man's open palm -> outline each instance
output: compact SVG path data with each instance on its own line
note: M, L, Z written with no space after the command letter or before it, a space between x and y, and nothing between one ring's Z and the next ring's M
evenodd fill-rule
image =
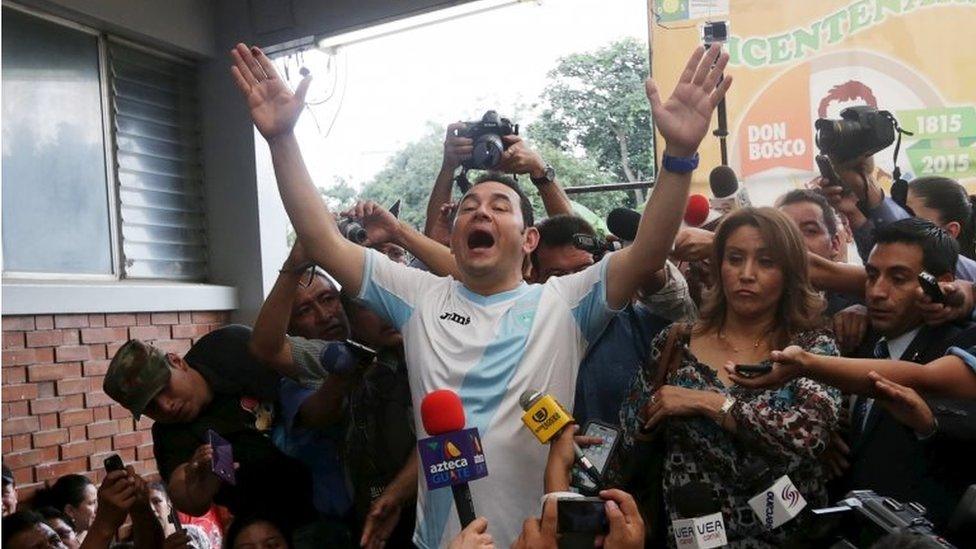
M261 50L255 47L251 49L239 42L231 52L234 63L231 70L236 84L246 100L254 123L260 133L268 140L291 131L304 107L306 93L311 80L311 75L305 76L293 93L279 75L273 64Z
M658 89L652 78L645 81L646 93L651 105L655 126L665 139L669 154L685 157L693 155L707 132L711 121L713 111L725 94L731 84L732 79L729 75L722 78L722 73L729 60L728 54L722 52L720 47L714 46L707 51L702 47L697 48L689 60L671 96L662 103Z

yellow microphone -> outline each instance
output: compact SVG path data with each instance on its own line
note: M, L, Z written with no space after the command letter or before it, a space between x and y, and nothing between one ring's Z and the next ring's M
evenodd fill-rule
M520 405L525 412L521 418L525 425L542 444L548 443L565 427L574 421L573 417L562 407L553 396L532 390L525 390L519 398ZM588 459L574 440L573 445L576 461L581 468L599 490L603 483L599 472Z

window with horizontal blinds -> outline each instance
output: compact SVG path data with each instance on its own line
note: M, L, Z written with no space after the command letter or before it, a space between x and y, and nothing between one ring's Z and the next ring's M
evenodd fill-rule
M191 64L153 55L119 42L109 41L108 47L115 157L124 276L128 278L146 278L204 280L207 276L207 246L201 141L199 129L196 68Z

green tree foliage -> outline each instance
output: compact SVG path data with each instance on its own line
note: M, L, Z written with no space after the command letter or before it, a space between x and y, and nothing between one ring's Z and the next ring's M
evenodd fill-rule
M643 82L649 71L647 43L631 38L625 38L592 52L576 53L560 59L555 68L548 73L550 83L540 100L544 108L539 119L528 128L528 134L537 140L546 141L566 151L583 151L618 182L633 182L648 178L653 172L653 155L651 149L651 113L644 91Z

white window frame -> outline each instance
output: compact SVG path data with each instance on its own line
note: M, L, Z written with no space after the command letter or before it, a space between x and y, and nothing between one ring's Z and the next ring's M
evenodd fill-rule
M2 292L3 314L35 314L225 310L235 310L239 304L236 287L166 279L127 279L124 275L118 181L115 166L115 138L111 113L111 107L108 45L110 40L155 56L182 63L191 64L188 60L164 51L128 40L68 19L6 0L1 1L3 7L93 36L97 39L104 156L109 218L112 273L106 274L23 272L3 270L2 250L0 253L0 269L2 273Z

